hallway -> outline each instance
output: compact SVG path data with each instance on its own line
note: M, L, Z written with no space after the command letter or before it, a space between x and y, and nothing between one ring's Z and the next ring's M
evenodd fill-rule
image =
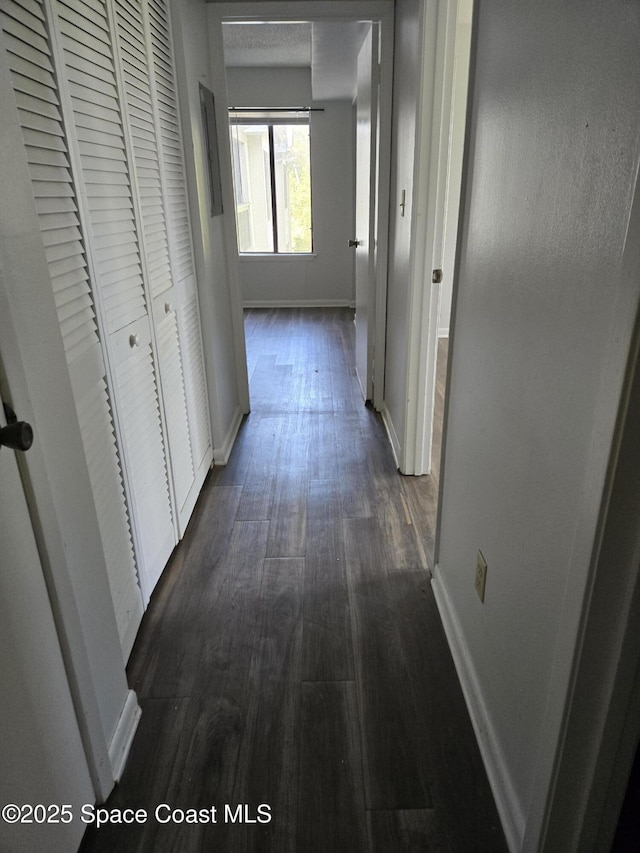
M245 317L252 411L242 426L229 464L210 473L190 525L153 595L130 659L128 677L144 711L125 774L107 804L109 809L143 808L150 817L143 822L88 831L82 851L105 851L263 851L301 853L436 851L443 853L499 853L507 848L432 594L426 562L433 530L418 530L420 516L433 520L433 485L428 478L404 479L398 475L380 418L363 404L353 368L353 316L349 309L251 309ZM159 822L153 814L159 803L179 810L205 810L198 823ZM236 805L248 804L241 824ZM211 821L211 805L217 806L215 825Z

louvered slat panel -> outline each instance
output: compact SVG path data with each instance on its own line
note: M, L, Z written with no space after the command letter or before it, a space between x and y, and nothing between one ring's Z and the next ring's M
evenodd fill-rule
M187 411L176 316L174 311L169 311L156 326L164 398L168 403L165 410L171 456L171 463L178 508L182 509L193 482L193 471Z
M87 34L107 45L110 44L104 32L101 28L94 23L93 18L81 13L87 12L89 7L85 4L82 8L77 9L65 3L65 9L63 21L61 28L64 32L65 27L69 24L73 25L82 30Z
M157 210L163 212L163 203L161 177L158 165L158 149L155 130L146 46L143 28L143 13L139 0L115 0L116 19L122 66L127 110L129 116L138 195L142 222L143 242L147 263L148 282L152 299L167 291L172 285L169 262L169 247L163 215L159 222L156 217Z
M56 104L57 102L52 86L44 83L32 76L30 77L20 73L17 69L18 61L14 63L14 71L12 75L13 88L16 93L19 92L34 96L44 103Z
M90 145L80 145L80 158L87 199L91 230L105 240L104 250L96 254L95 268L106 311L107 330L110 334L143 317L147 311L145 299L129 176L126 166L126 153L118 98L111 38L104 4L98 0L76 0L71 4L54 0L69 85L74 120L80 143L97 143L110 150L108 156L96 156ZM108 234L101 230L102 214L107 210L127 228L134 255L114 273L112 259L120 253L120 239L109 244ZM91 21L90 31L85 26L86 20Z
M45 27L40 19L34 16L25 15L21 21L9 16L4 17L6 22L3 26L5 37L11 44L14 50L18 42L22 42L28 49L29 58L35 52L45 56L50 55Z
M164 0L148 0L149 17L153 58L153 67L158 109L161 146L165 170L167 217L173 276L177 285L194 273L193 258L188 211L185 175L178 115L169 22Z
M111 591L125 659L130 651L142 613L141 597L136 580L134 556L114 434L111 425L112 421L106 384L101 381L77 402L77 408L102 539Z
M155 577L150 579L153 586L169 556L171 545L167 551L168 531L172 524L172 515L163 449L162 429L158 405L152 354L150 346L146 347L123 361L117 367L118 396L127 451L127 468L132 489L138 524L139 536L146 568L151 573L155 567Z
M117 149L121 149L122 143L121 137L87 128L79 127L76 128L76 135L81 156L89 151L96 151L95 146L100 145Z
M43 11L39 3L32 1L3 3L1 18L23 134L25 141L35 200L38 211L61 328L68 364L72 363L99 342L83 246L80 240L80 228L58 97ZM67 211L72 231L61 230L59 221L52 222L43 211L62 207ZM80 289L82 298L69 298L65 292L67 286L74 287L74 294ZM66 278L69 270L80 271L71 282ZM78 312L75 318L70 311L71 306ZM6 39L7 32L13 35L13 39Z
M184 305L181 313L180 336L183 358L185 385L189 415L189 425L194 466L198 471L211 447L211 442L205 378L202 351L201 330L197 298L194 290Z
M34 18L44 23L44 15L40 3L36 0L22 0L21 4L13 3L4 5L2 10L6 17L21 22L30 27L34 27L33 19ZM41 33L45 31L43 23Z

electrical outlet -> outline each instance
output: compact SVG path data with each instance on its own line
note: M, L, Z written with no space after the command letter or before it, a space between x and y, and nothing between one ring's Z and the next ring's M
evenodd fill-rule
M480 601L484 603L487 571L487 564L482 552L478 549L477 556L475 579L475 588L478 594Z

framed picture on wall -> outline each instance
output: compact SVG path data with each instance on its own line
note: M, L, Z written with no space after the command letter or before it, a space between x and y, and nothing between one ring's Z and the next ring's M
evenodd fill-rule
M211 217L223 214L220 166L214 102L214 97L212 92L200 83L199 87L205 146L205 157L207 165L210 201L210 213Z

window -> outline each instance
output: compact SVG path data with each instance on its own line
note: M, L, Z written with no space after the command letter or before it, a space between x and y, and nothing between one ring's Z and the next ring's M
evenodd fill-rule
M291 254L312 252L312 242L309 111L288 111L230 110L230 129L238 244L240 253L274 253Z

